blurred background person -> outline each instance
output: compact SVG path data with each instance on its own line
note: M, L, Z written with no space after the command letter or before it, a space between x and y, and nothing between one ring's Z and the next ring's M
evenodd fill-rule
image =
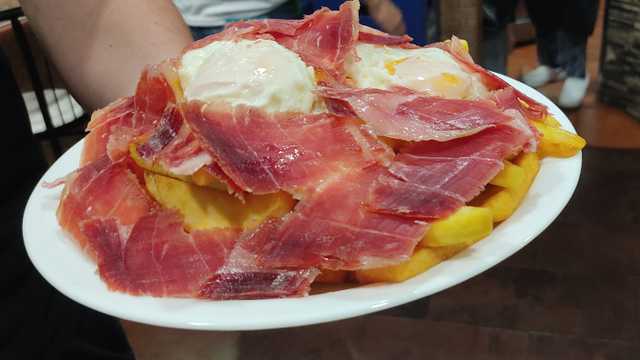
M593 32L598 10L598 0L527 0L526 4L528 13L536 31L539 66L523 75L523 81L533 87L539 87L550 82L565 80L558 101L559 106L566 108L574 108L580 106L586 93L589 83L589 77L586 71L586 53L587 39Z
M243 20L260 19L264 18L293 19L302 18L304 14L309 14L323 6L336 9L343 1L311 0L174 0L175 5L179 9L195 40L202 38L221 31L227 23ZM392 0L361 0L362 6L375 22L381 30L397 35L404 34L406 29L403 19L402 13Z
M174 0L175 5L179 10L190 29L195 40L199 39L218 32L222 30L227 23L242 20L261 18L270 18L291 19L300 18L302 15L301 3L297 0Z
M482 20L483 29L482 34L482 40L480 45L482 49L479 61L482 66L490 70L503 74L507 74L507 69L508 57L514 42L508 25L515 21L515 10L519 0L484 0L482 3L482 11L483 15Z

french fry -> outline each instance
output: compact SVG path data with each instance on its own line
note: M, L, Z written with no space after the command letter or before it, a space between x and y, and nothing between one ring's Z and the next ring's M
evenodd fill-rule
M241 228L246 229L255 227L269 217L279 217L285 214L293 208L295 202L291 196L283 192L264 195L247 195L244 203L226 192L196 185L169 177L145 171L145 183L149 192L163 207L177 210L184 216L185 226L190 230L217 228Z
M355 276L359 283L389 282L400 282L415 276L440 263L444 258L438 252L428 248L421 248L416 250L410 259L400 264L381 268L359 270L355 271Z
M493 187L485 190L485 192L472 201L471 204L485 208L490 210L493 216L493 222L499 222L505 220L514 212L517 206L516 200L510 191L505 188Z
M524 177L522 182L510 187L504 188L495 187L489 188L482 194L471 202L474 205L490 209L493 215L494 222L499 222L505 220L513 214L526 194L539 170L540 165L538 157L536 153L523 153L514 159L513 164L523 169Z
M557 119L551 115L549 114L547 114L544 118L539 121L543 123L546 125L551 126L549 127L559 128L562 126L561 125Z
M572 157L586 145L586 141L581 137L560 128L557 128L538 121L532 121L532 123L535 127L542 135L540 139L538 152L541 157L551 156L554 157Z
M515 206L514 211L520 204L524 198L538 173L540 168L540 163L538 155L535 153L523 153L515 159L514 163L524 169L525 177L525 181L517 187L507 189L513 197L515 202Z
M485 237L490 234L493 228L493 218L492 211L488 208L464 206L448 217L437 221L432 224L420 244L425 247L440 247L474 242Z
M505 160L503 169L490 181L490 185L491 184L505 188L513 188L517 186L524 181L525 177L524 170L520 167L510 162Z
M364 284L379 282L400 282L406 280L422 273L445 260L450 258L462 251L480 239L477 240L449 246L417 248L410 259L400 264L386 267L370 269L360 270L355 271L355 277L358 282Z
M315 280L315 282L329 284L336 284L343 283L347 280L348 272L343 270L323 270L320 274Z

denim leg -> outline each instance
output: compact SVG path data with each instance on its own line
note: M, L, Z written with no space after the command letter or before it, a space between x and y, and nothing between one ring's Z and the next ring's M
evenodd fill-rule
M558 54L559 48L557 32L555 31L544 32L539 29L535 29L537 30L536 39L537 37L537 52L539 61L541 65L545 65L550 67L555 68L559 66L558 59Z
M558 34L558 65L565 70L568 76L583 78L586 76L586 54L587 36L580 34L574 34L563 31L559 31Z

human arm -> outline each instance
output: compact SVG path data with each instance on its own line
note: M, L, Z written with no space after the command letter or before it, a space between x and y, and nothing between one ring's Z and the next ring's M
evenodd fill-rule
M170 0L138 0L134 1L120 0L21 0L21 4L36 35L57 67L72 93L88 111L97 109L120 97L133 94L138 77L145 65L157 63L165 59L176 55L192 41L189 30L176 8Z

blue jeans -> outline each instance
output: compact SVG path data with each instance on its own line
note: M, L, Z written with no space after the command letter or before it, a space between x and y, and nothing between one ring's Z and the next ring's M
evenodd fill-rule
M269 12L260 16L252 18L250 19L278 18L276 19L296 19L302 17L302 13L301 8L297 0L290 0ZM190 27L191 33L195 41L205 37L219 32L223 30L225 26L213 26L211 27ZM233 19L228 22L243 20L251 20L249 19Z
M541 64L566 71L568 76L584 78L586 74L586 51L587 39L593 30L598 10L598 0L528 0L525 1L529 15L535 27L538 46L538 57Z
M573 34L560 30L552 32L546 33L539 31L537 35L537 47L538 57L541 64L554 68L559 68L567 72L567 76L583 78L586 76L586 53L587 37L582 34Z

